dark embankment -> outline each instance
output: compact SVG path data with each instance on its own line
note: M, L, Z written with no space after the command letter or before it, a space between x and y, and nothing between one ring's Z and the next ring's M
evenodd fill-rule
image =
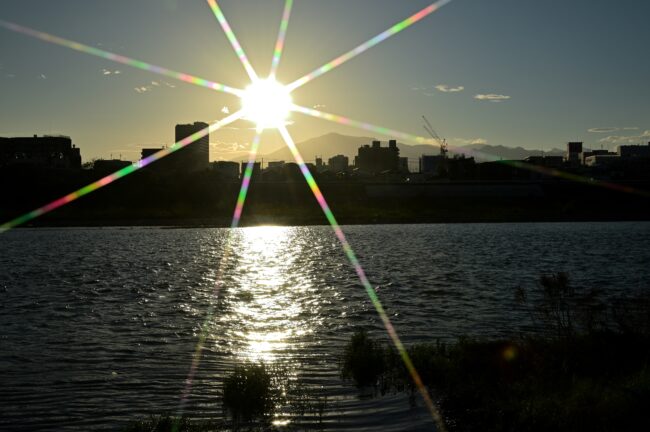
M341 224L459 222L569 221L630 220L650 220L650 198L637 191L650 190L649 182L626 182L627 191L614 190L602 186L551 179L537 182L464 182L412 184L406 183L369 183L350 179L337 181L321 181L320 186ZM36 226L171 225L229 226L241 182L222 178L210 171L189 175L161 175L154 170L135 173L32 222ZM242 225L276 224L281 225L301 225L324 224L326 220L304 180L294 175L277 181L253 181L242 219ZM41 206L102 177L105 173L90 171L33 171L22 169L0 172L0 188L3 198L0 208L0 220L5 221Z

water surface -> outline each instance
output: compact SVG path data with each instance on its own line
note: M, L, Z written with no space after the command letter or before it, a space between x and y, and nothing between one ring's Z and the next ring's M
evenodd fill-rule
M166 411L176 412L183 393L189 394L185 408L194 418L221 416L220 396L222 379L237 363L246 360L285 365L313 391L328 396L327 425L334 430L362 426L372 402L357 402L355 388L339 378L339 356L352 331L363 326L377 337L387 340L376 313L329 227L261 227L237 229L106 228L98 229L17 229L0 236L0 430L114 430L132 419ZM528 325L528 315L515 307L512 290L519 285L532 287L541 274L567 270L575 286L600 288L609 296L649 289L650 275L650 223L624 223L559 223L355 226L343 227L398 331L405 343L454 338L461 335L491 336L512 335ZM401 413L387 409L377 418L384 429L399 428L409 408L396 401ZM201 335L207 336L192 381L187 380ZM410 416L423 417L421 409Z

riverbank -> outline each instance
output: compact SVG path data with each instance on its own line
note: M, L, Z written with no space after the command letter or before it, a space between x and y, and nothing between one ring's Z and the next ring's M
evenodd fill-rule
M511 200L484 200L476 199L438 202L420 202L416 200L406 200L352 204L333 201L331 207L340 225L349 225L461 223L591 222L650 221L650 200L642 199L633 202L607 201L597 203L580 201L562 202ZM141 226L200 228L215 228L230 227L232 222L232 208L216 209L212 216L205 210L194 212L184 212L177 209L144 211L86 206L73 206L31 221L24 227L86 227ZM314 226L327 224L327 220L311 196L307 197L306 202L289 205L256 203L252 200L247 202L239 227L268 225L285 226ZM5 212L4 220L19 215Z
M650 183L640 181L608 186L595 182L584 183L556 180L536 181L405 183L376 183L351 181L323 182L320 187L339 223L349 225L368 224L526 222L611 221L650 220ZM207 174L192 177L160 178L143 171L128 177L29 222L30 226L156 226L229 227L240 188L238 181L220 181ZM327 222L309 187L303 181L287 182L253 181L244 207L241 226L272 225L321 225ZM11 220L55 200L95 179L87 174L85 178L41 173L15 173L6 177L2 187L3 201L0 211L0 222Z

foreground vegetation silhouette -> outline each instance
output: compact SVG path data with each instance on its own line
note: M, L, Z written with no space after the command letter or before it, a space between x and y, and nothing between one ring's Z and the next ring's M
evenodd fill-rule
M629 431L650 430L650 416L647 412L650 400L650 294L646 292L629 296L605 299L595 290L581 290L572 285L566 273L541 276L534 289L517 288L514 294L519 306L528 313L533 324L530 332L506 339L482 340L464 337L453 343L426 343L410 345L408 352L424 383L440 407L449 431ZM328 401L305 386L284 368L243 362L224 381L222 404L230 419L222 422L205 422L161 416L134 423L126 432L195 432L226 430L276 430L270 421L275 413L284 412L293 424L284 430L319 430ZM354 382L362 394L407 393L415 404L417 393L408 372L393 347L375 340L363 329L357 329L341 354L341 377Z
M536 328L531 333L510 339L486 340L462 338L455 343L417 344L408 348L408 352L424 383L441 406L449 431L625 431L650 430L650 417L647 412L650 400L650 296L642 296L602 300L595 290L584 292L573 287L565 273L542 276L535 290L531 294L520 288L516 294L519 304L530 312ZM352 379L360 387L371 385L379 392L404 391L415 394L411 379L395 351L389 346L382 347L362 330L353 335L344 352L343 376Z

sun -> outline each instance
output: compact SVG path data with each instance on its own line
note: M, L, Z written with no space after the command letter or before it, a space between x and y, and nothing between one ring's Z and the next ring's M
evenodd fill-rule
M258 79L245 89L241 100L245 118L255 123L258 130L282 127L288 118L292 107L292 101L290 93L287 87L281 84L271 77L266 79Z

